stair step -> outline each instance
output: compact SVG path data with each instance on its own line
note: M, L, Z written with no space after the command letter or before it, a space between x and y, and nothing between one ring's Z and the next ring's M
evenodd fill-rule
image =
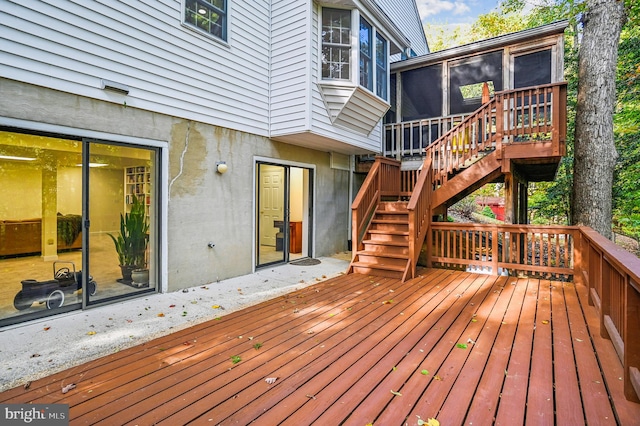
M388 219L376 218L374 217L371 222L377 224L400 224L398 225L408 224L408 220L404 220L399 218Z
M399 272L403 273L406 265L401 266L397 265L384 264L369 262L362 262L359 261L352 264L353 267L370 268L368 269L382 270Z
M408 254L398 253L393 253L381 252L366 250L361 250L356 253L356 254L360 256L361 256L383 257L388 258L401 259L408 260Z
M408 231L404 231L387 229L369 229L368 233L374 234L387 235L408 236L409 232Z
M377 209L377 212L391 213L394 212L402 213L406 213L407 211L408 202L404 201L394 201L392 202L380 202Z
M367 240L363 240L362 243L366 246L367 244L371 245L386 246L403 247L407 247L408 249L408 241L391 241L379 240L369 239Z

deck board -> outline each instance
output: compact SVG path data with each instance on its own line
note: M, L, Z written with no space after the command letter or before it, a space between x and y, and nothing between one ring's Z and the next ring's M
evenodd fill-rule
M246 424L251 423L296 425L303 424L388 425L415 424L419 418L437 417L443 424L632 424L640 415L640 405L623 400L620 363L610 342L600 337L594 308L587 305L586 290L574 284L525 278L488 276L431 268L408 282L354 274L341 276L271 300L212 320L33 382L28 390L21 387L0 393L0 403L70 403L71 424ZM78 387L65 395L60 389L71 382ZM230 360L235 354L243 359L235 365ZM267 377L278 377L274 384L265 383Z

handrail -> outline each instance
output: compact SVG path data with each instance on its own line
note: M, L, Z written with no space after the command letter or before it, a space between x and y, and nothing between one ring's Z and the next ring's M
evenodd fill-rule
M562 82L526 88L497 92L494 97L425 149L427 157L431 158L434 171L433 183L436 188L445 183L453 171L471 164L488 151L497 150L499 158L502 158L503 145L520 142L552 141L552 151L558 156L563 154L563 143L566 137L566 126L561 119L562 111L566 110L566 83Z
M431 185L432 175L431 159L426 159L420 172L409 201L407 207L409 215L409 259L403 277L404 282L410 274L412 279L416 274L416 267L421 248L424 242L428 230L431 223L431 201L433 189Z
M358 250L362 249L362 240L371 219L382 197L398 195L400 186L400 161L377 156L375 161L352 204L352 261L355 260L356 254Z
M640 259L616 245L589 227L580 227L580 240L578 244L578 257L576 267L576 279L582 282L588 290L590 304L596 306L600 317L600 335L611 340L624 368L624 395L629 400L640 403Z

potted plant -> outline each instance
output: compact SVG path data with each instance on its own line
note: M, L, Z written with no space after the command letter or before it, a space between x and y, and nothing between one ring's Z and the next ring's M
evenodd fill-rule
M120 234L116 236L109 234L114 243L120 265L124 282L132 283L132 271L141 269L146 271L146 254L149 238L148 232L149 226L145 211L145 206L137 197L133 197L133 202L130 213L120 214Z

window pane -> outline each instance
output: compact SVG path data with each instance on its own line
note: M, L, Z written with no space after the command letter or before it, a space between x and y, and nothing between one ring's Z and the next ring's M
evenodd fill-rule
M376 34L376 94L387 101L387 53L386 40L378 34Z
M5 325L80 308L82 285L76 274L82 269L82 142L49 137L7 132L0 132L0 324Z
M372 48L372 27L367 21L361 18L360 23L360 34L359 38L360 42L360 85L370 90L373 90L373 71Z
M194 26L201 30L224 40L227 38L226 30L227 22L227 18L226 14L227 10L226 0L185 0L185 22Z
M349 68L351 52L351 11L339 9L323 8L322 13L322 67L322 78L327 79L350 79Z
M156 171L155 150L142 148L93 143L90 147L90 162L103 167L89 167L89 194L101 194L91 199L89 207L91 228L89 236L89 254L92 278L99 284L98 291L89 294L89 303L151 290L157 286L157 228L155 182Z

